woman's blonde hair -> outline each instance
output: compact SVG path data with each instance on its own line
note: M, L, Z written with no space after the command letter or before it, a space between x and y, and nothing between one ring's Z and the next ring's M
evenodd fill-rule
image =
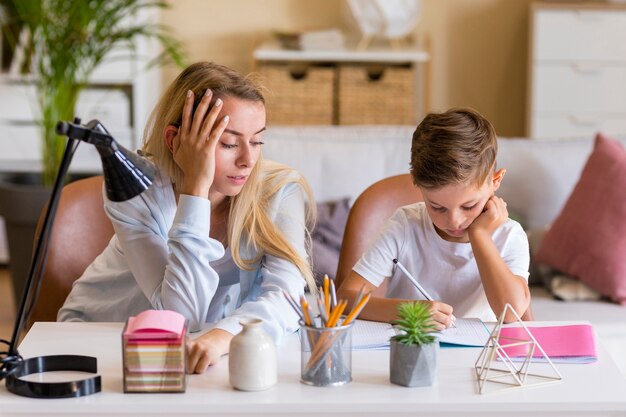
M246 183L239 194L229 198L230 206L228 232L228 240L233 259L240 269L252 270L263 255L253 259L245 259L241 253L241 246L262 254L268 254L290 261L296 266L304 278L311 291L315 291L316 287L310 263L294 249L269 217L270 203L278 191L288 183L296 183L301 187L307 200L305 221L306 247L309 254L311 245L310 232L314 225L316 213L312 191L305 179L286 166L265 160L260 156ZM174 184L182 184L183 173L166 144L163 135L166 127L170 125L180 126L187 91L192 90L195 96L194 111L207 88L213 91L212 104L218 98L224 99L230 97L255 102L265 103L261 90L252 79L224 66L208 62L199 62L187 67L172 83L163 94L150 116L144 134L144 153L149 157L170 176Z

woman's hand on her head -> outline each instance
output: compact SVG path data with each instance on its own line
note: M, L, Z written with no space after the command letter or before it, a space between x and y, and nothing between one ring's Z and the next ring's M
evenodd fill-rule
M215 173L215 150L220 137L228 124L228 116L219 117L222 104L222 100L218 98L213 106L209 108L212 97L212 92L207 90L193 114L194 97L193 92L189 91L184 105L181 125L173 142L173 157L183 172L183 183L181 193L204 197L208 197L208 193L213 181Z
M482 213L473 221L469 228L470 241L472 238L472 233L484 232L490 236L492 235L494 231L508 219L507 203L501 198L493 195L486 203Z
M202 373L206 371L209 366L215 365L219 361L221 357L229 352L230 341L234 335L221 329L214 329L210 331L194 340L190 340L187 344L187 373Z

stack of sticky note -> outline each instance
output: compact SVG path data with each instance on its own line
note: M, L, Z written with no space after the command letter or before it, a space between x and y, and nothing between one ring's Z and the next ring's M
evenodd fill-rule
M174 311L162 310L147 310L137 315L128 319L122 335L123 347L124 392L184 392L186 384L185 369L185 354L186 320L182 315Z

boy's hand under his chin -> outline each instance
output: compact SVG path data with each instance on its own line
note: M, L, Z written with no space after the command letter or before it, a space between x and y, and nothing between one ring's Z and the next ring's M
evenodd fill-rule
M484 232L491 237L492 233L508 219L507 203L500 197L493 195L489 199L485 205L483 211L472 223L469 228L470 241L473 235Z

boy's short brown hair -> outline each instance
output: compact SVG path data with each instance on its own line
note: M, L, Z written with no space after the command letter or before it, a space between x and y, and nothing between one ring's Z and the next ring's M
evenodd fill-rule
M497 139L495 131L490 122L473 109L467 108L454 108L442 113L429 113L417 127L413 135L411 153L411 174L416 187L435 188L451 184L472 183L479 186L494 172L497 153Z

